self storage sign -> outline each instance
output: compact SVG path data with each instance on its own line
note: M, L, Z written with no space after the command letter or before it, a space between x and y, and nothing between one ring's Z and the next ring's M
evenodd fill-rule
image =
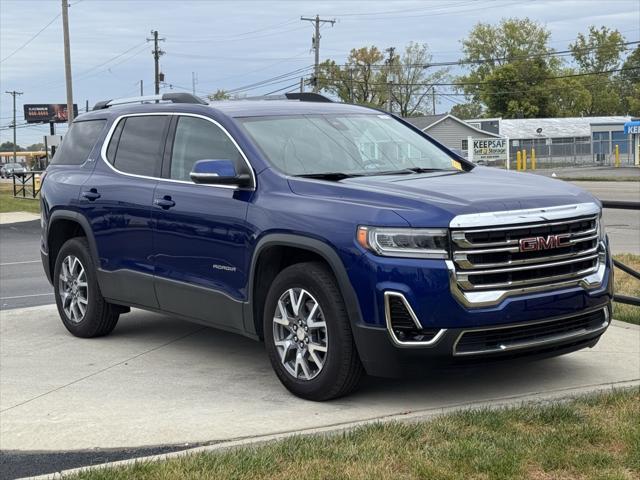
M482 160L487 161L507 160L508 140L504 139L488 138L490 139L473 139L473 155L472 157L474 161Z

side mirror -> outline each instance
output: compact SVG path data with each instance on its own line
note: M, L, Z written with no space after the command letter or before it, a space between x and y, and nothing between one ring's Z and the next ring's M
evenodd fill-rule
M195 162L193 169L190 173L190 177L194 183L203 184L228 185L230 186L245 187L251 185L251 175L244 173L238 174L233 161L224 159L204 159Z

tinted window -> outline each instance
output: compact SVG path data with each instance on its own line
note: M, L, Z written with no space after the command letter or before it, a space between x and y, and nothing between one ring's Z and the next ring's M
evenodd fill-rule
M51 163L63 165L80 165L86 161L100 134L106 122L105 120L95 120L91 121L74 122L65 136L61 145L57 150Z
M159 176L161 167L168 117L164 116L137 116L126 118L124 125L113 161L114 166L120 171L137 175L152 176Z
M237 171L245 171L246 168L240 153L233 143L223 130L211 122L203 119L194 117L183 116L178 119L172 152L171 171L171 178L181 180L190 180L190 173L195 162L204 159L231 160L235 163Z

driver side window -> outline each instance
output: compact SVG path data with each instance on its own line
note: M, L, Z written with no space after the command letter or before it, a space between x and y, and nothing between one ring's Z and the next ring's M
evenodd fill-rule
M231 140L223 130L210 121L195 117L183 116L178 118L171 157L171 166L170 179L190 181L190 173L196 161L205 159L226 160L233 160L237 173L246 170L240 153Z

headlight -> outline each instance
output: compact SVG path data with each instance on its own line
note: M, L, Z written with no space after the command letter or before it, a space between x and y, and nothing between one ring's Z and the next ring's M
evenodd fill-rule
M384 228L360 226L357 233L357 241L363 247L381 256L422 258L437 259L449 259L449 245L447 229Z
M604 225L602 219L602 210L601 210L597 220L597 224L598 236L599 241L603 242L606 238L606 233Z

